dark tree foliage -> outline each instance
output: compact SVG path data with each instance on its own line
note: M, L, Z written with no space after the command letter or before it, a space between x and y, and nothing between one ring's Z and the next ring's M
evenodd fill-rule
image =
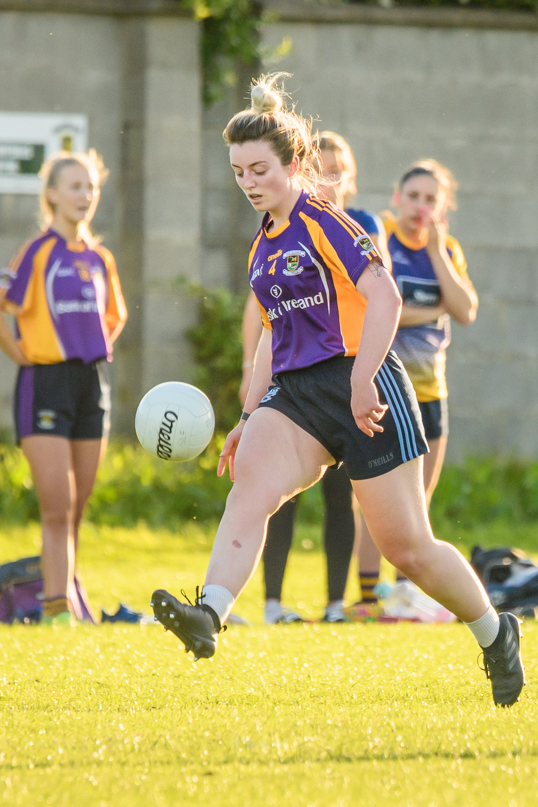
M221 98L226 86L233 85L237 79L235 65L239 62L246 64L256 63L259 56L259 47L260 43L259 30L262 14L262 3L258 0L180 0L184 6L193 10L195 18L202 22L201 60L203 75L203 90L204 102L208 105Z
M276 15L266 16L263 0L177 0L192 10L196 19L202 23L201 57L204 102L209 105L222 97L226 87L235 84L237 80L237 63L257 65L261 56L260 25L264 19L277 19ZM538 0L340 0L341 3L359 3L389 7L443 7L538 12ZM329 3L337 5L339 0L325 0ZM318 3L324 0L311 0Z
M193 287L192 293L199 302L199 311L198 324L187 331L187 337L191 345L196 366L194 383L206 393L212 402L216 418L216 430L225 434L237 424L241 410L238 394L242 375L242 317L246 299L246 294L237 295L225 289L219 288L211 290Z

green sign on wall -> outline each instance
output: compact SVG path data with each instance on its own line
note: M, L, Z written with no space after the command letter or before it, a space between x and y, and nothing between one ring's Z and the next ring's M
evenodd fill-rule
M45 148L43 144L34 144L0 143L0 174L4 175L37 174L39 171L44 161Z
M0 194L39 194L41 187L41 181L38 175L43 163L56 153L63 151L85 151L88 147L88 120L86 115L65 113L4 112L0 111Z

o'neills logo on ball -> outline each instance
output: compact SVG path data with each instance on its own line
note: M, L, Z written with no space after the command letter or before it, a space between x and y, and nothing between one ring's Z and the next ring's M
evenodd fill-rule
M164 414L158 434L157 451L157 456L165 460L170 460L172 453L172 442L171 437L175 422L178 420L178 414L168 409Z

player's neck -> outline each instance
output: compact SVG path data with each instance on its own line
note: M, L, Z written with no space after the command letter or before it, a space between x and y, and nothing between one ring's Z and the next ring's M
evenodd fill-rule
M427 228L417 228L409 226L405 221L406 220L397 219L397 223L400 230L406 239L417 246L423 245L424 241L427 241Z
M69 220L59 216L54 218L50 225L52 229L65 239L68 242L77 242L82 240L81 236L79 233L79 222L72 222Z
M302 190L299 188L291 188L289 193L274 210L270 210L268 211L271 217L272 223L269 229L273 231L277 230L288 221L291 214L301 194Z

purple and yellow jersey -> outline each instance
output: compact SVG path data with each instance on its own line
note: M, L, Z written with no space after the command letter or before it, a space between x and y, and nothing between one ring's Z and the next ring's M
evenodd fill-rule
M415 389L419 403L446 398L448 394L446 379L446 350L451 340L450 318L447 313L438 319L423 325L399 328L392 346L406 368ZM405 305L421 307L435 307L441 302L441 289L426 248L413 246L404 235L394 219L384 220L389 250L392 260L392 273ZM461 276L468 279L466 261L459 243L449 235L447 239L447 251L456 270Z
M112 350L109 334L121 323L126 321L127 313L113 257L109 251L99 246L90 249L84 242L69 243L53 230L48 231L26 244L13 260L3 279L3 284L8 288L5 300L5 310L16 315L17 335L21 348L28 359L35 364L50 364L77 358L86 363L105 357L111 358Z
M272 331L273 373L307 367L337 355L354 356L359 347L367 301L354 286L370 260L382 261L370 239L356 222L329 202L322 201L303 191L286 223L274 231L266 229L270 220L268 213L254 240L249 258L249 279L260 306L264 326Z

